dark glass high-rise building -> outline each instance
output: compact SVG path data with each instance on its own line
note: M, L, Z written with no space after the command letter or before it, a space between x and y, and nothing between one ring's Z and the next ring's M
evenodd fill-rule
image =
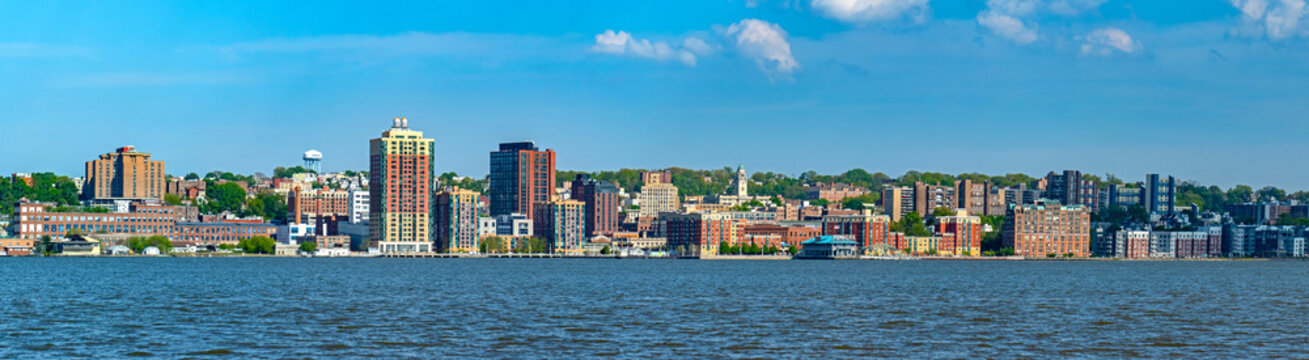
M491 215L495 216L519 213L530 217L534 216L533 205L540 203L547 203L553 200L556 174L555 165L555 152L551 149L541 151L531 141L500 143L499 150L490 153L490 181L489 194Z

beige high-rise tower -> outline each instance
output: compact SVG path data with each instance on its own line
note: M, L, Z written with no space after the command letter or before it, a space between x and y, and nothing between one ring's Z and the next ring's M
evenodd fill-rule
M370 140L370 194L369 227L370 247L375 247L383 253L431 252L433 248L432 229L432 175L434 163L434 140L425 138L421 131L410 130L406 118L394 118L393 127L383 132L382 137Z
M119 199L162 199L166 191L164 161L150 161L151 154L136 152L133 146L124 146L111 153L100 155L99 159L86 162L86 174L83 197L90 200Z

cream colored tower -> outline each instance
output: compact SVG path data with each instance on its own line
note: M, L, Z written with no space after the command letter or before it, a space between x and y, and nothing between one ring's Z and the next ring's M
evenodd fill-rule
M434 140L425 138L422 132L409 129L406 118L394 118L393 127L383 132L381 137L370 140L370 222L369 227L370 247L375 247L383 253L433 252L432 231L432 183L434 167Z

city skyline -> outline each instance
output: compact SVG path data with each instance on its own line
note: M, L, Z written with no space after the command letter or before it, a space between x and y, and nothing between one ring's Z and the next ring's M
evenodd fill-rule
M58 6L0 3L0 113L10 134L53 134L72 140L53 144L38 136L10 136L0 168L8 172L52 172L77 177L88 156L130 144L168 163L171 175L217 170L268 174L273 167L299 165L303 150L320 149L327 171L367 169L368 151L362 144L395 116L408 117L435 142L435 171L480 177L489 173L484 156L499 143L530 139L559 153L558 169L587 171L674 167L713 169L744 164L752 171L838 173L855 167L896 176L908 170L997 174L1020 172L1035 176L1066 169L1130 179L1155 172L1226 188L1239 184L1299 189L1309 170L1295 166L1299 141L1309 133L1304 120L1308 52L1303 15L1289 2L1076 1L902 2L883 10L836 7L827 2L706 2L534 4L409 4L383 9L341 2L303 10L293 5L250 3L240 7L185 4L129 10L106 4L82 4L73 11L55 11ZM306 16L280 17L291 10Z

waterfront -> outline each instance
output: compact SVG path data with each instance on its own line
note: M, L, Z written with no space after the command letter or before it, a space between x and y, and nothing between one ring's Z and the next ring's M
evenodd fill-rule
M8 284L1 288L0 357L118 357L134 355L161 357L225 355L236 358L411 357L571 358L609 356L622 357L905 358L1122 357L1253 358L1309 356L1309 326L1304 320L1309 310L1309 263L1297 261L1133 262L1084 261L721 261L528 259L74 258L0 258Z

